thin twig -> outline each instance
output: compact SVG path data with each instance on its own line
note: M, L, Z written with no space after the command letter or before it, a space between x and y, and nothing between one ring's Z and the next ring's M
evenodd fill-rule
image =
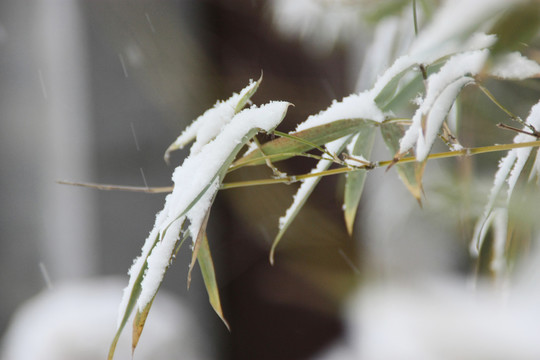
M172 192L174 186L158 187L145 187L129 186L106 184L89 183L81 182L57 181L58 184L76 186L98 189L98 190L113 191L111 190L124 191L137 192L146 193L150 193L154 194L157 193L167 193Z
M391 165L398 164L407 163L416 161L416 157L404 157L404 158L388 160L377 162L372 162L366 165L353 167L347 166L315 173L311 173L293 176L293 175L278 179L273 178L269 179L261 179L227 183L222 183L220 190L242 187L277 184L288 184L304 180L309 178L336 175L363 169L370 170ZM505 151L519 148L532 147L540 147L540 140L530 142L504 144L481 147L461 149L461 150L431 154L425 159L430 160L463 156L469 156L493 152ZM137 192L148 193L167 193L173 191L173 186L161 187L141 187L88 183L61 181L57 181L60 184L93 188L100 190L113 190Z
M537 131L535 129L533 133L507 125L503 123L499 123L498 122L497 127L507 130L509 130L524 134L538 138L540 138L540 133Z

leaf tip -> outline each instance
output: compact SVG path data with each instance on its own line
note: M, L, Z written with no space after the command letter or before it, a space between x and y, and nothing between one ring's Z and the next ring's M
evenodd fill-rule
M350 221L350 220L346 218L346 226L347 232L349 236L352 236L353 232L354 225L354 221Z
M272 246L271 250L270 251L269 258L269 262L271 266L273 266L275 261L274 262L275 246Z

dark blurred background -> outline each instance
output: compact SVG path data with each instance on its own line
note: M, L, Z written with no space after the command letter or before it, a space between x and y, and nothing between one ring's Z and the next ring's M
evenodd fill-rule
M264 72L264 80L253 100L259 104L272 100L285 100L294 103L279 130L289 131L308 116L326 108L330 102L352 92L354 80L347 77L350 55L338 45L331 51L318 52L301 45L300 40L283 38L274 28L268 2L258 0L76 1L25 1L7 0L0 2L0 242L0 330L5 331L13 311L26 299L59 282L113 274L125 275L152 226L156 212L163 207L164 195L100 191L55 184L57 180L66 180L140 186L168 186L174 166L179 165L187 150L174 155L170 167L161 159L166 148L190 122L220 99L225 99ZM184 298L200 323L218 359L304 359L312 357L341 335L343 326L339 318L341 302L359 278L355 270L357 244L346 234L341 212L338 178L324 179L279 246L275 266L269 266L268 254L280 217L290 205L296 186L279 185L230 190L220 193L211 213L209 237L225 314L233 330L229 333L210 309L199 272L195 274L190 292L186 291L187 266L190 256L189 246L184 247L166 277L165 288ZM236 172L227 181L271 176L266 167ZM310 170L311 163L283 163L281 170L297 173Z

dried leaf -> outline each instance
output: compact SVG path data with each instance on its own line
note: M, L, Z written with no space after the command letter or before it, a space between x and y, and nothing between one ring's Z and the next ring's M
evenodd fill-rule
M151 302L145 307L143 311L137 311L137 312L133 321L132 338L132 355L134 353L144 327L151 307L155 298L155 295Z

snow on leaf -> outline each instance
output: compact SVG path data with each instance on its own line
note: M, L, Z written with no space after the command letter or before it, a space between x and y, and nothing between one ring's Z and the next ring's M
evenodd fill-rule
M507 53L496 58L489 72L493 76L503 79L514 80L521 80L533 77L537 77L540 76L540 65L536 62L525 57L518 52Z
M377 122L381 122L385 119L383 113L376 104L374 100L373 92L369 91L366 91L358 94L353 94L346 97L339 101L334 100L330 107L322 111L318 114L309 116L308 119L298 125L295 131L300 131L333 122L337 120L346 119L368 119Z
M270 253L270 263L274 265L274 256L276 248L281 239L286 231L297 215L320 180L320 177L313 177L304 180L293 197L293 202L286 212L284 216L279 219L279 231L273 242ZM351 139L353 135L350 135L334 141L326 145L327 150L333 153L340 153ZM329 160L320 160L315 168L312 169L311 173L317 173L326 170L333 162Z
M205 210L205 203L214 196L222 179L215 180L222 176L242 146L260 129L267 131L273 130L282 120L289 104L285 102L273 102L259 107L254 106L239 113L224 127L215 139L202 147L200 151L192 154L174 172L172 178L175 186L172 193L167 197L164 209L166 216L162 222L156 222L155 226L160 234L160 241L155 247L148 259L148 268L142 284L142 291L137 305L141 310L150 300L162 279L179 232L184 215L189 215L200 227L200 216ZM192 209L197 214L189 214ZM191 235L197 236L198 231Z
M458 95L461 91L463 87L475 81L469 77L464 77L458 79L446 87L439 95L426 115L421 114L427 117L425 135L421 131L418 135L418 139L416 151L417 160L422 161L426 159L428 155L440 129L445 119L449 113ZM415 118L413 116L413 124Z
M172 143L166 151L164 157L167 163L171 152L182 148L193 140L196 140L190 150L192 154L199 152L203 146L216 137L223 127L230 122L236 113L240 112L249 101L251 97L256 91L262 80L262 75L256 82L250 81L249 85L240 91L240 93L235 93L228 99L224 101L219 101L210 109L200 116L182 132L180 136Z
M506 156L499 161L499 168L495 175L494 185L491 190L487 204L483 214L480 219L476 223L470 248L470 253L474 256L478 256L481 247L489 226L488 220L489 221L494 207L499 197L499 195L504 185L504 183L517 157L514 151L510 151Z
M456 55L450 58L440 70L440 71L430 76L427 81L427 92L425 98L413 117L413 123L404 136L400 141L400 146L399 153L404 154L415 145L417 145L418 157L418 161L423 161L426 157L446 116L450 110L454 102L457 95L463 86L472 81L467 75L475 75L480 71L488 55L488 50L477 50Z
M506 156L499 161L499 168L495 175L494 185L491 190L486 206L482 215L476 223L472 240L470 246L470 253L474 256L478 256L481 247L488 230L492 213L495 207L500 201L500 194L506 182L508 187L505 207L508 207L514 188L521 173L533 149L529 147L510 150ZM531 108L530 113L525 122L535 129L540 129L540 101ZM514 137L514 143L521 143L536 140L534 136L521 133ZM524 131L531 131L528 127L524 125ZM529 182L533 177L529 176ZM531 174L535 171L533 167Z
M143 313L157 292L168 266L186 216L190 218L193 229L202 225L200 214L209 206L228 168L240 150L259 130L272 131L282 120L289 106L288 102L272 102L260 107L253 106L235 115L229 123L225 125L214 139L201 147L200 151L192 153L174 172L172 178L175 186L172 193L166 197L164 209L158 213L155 224L143 247L141 256L135 260L129 272L130 280L121 302L117 335L111 347L109 358L112 358L117 339L135 305Z
M335 101L325 110L318 114L309 116L304 122L298 125L296 131L303 131L324 125L333 123L339 120L346 119L367 119L379 123L384 120L384 114L375 103L373 91L365 91L361 93L349 95L339 102ZM272 245L270 253L270 261L273 265L275 250L282 237L320 180L319 178L309 178L303 181L303 182L294 196L292 205L289 207L284 216L279 219L279 231ZM352 138L354 135L348 135L326 144L327 151L338 155ZM332 161L328 160L321 160L313 170L312 168L312 173L320 172L326 170L331 165Z

